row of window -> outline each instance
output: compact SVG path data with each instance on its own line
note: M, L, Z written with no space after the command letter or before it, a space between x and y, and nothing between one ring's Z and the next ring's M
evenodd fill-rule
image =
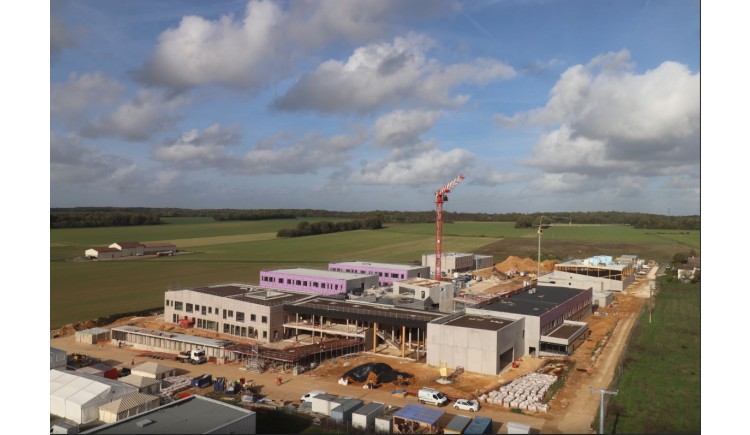
M188 313L199 313L203 315L219 315L219 308L189 303L184 303L184 311ZM223 319L232 318L239 322L245 322L246 317L244 312L222 309L221 314ZM166 305L172 307L177 311L183 311L183 302L166 300ZM257 322L256 314L250 314L250 322ZM264 315L265 316L261 316L261 323L265 324L268 323L268 317Z
M389 278L387 277L398 279L405 279L406 275L402 273L401 274L397 273L377 272L373 272L365 270L346 269L340 268L331 268L330 270L334 271L351 273L368 274L373 275L377 275L382 278L382 277Z
M306 280L294 280L287 278L279 278L268 276L262 276L261 279L262 282L268 282L281 284L301 286L308 287L308 281ZM341 290L343 285L331 283L320 283L316 281L310 281L309 286L315 288L320 288L334 290Z

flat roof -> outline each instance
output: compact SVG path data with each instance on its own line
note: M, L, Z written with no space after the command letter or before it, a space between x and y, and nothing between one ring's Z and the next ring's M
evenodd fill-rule
M172 339L178 341L195 344L201 346L220 348L232 344L230 341L224 340L218 340L190 335L158 330L153 330L127 325L110 328L113 331L119 331L161 338Z
M538 286L528 291L525 291L514 294L507 298L501 298L496 301L480 307L478 309L500 312L506 312L525 315L539 316L553 309L562 303L569 300L587 290L574 289L566 287L554 286Z
M406 406L393 414L394 417L399 417L406 420L416 421L430 425L435 425L445 412L441 410L413 404L407 404Z
M422 269L429 266L427 266L389 263L371 262L361 261L349 261L345 262L339 262L329 263L329 268L331 265L346 266L368 266L380 268L384 268L402 270Z
M566 324L564 323L549 333L544 335L551 337L564 339L568 339L583 328L586 326L582 325L578 325Z
M555 264L555 269L559 266L574 267L579 267L601 269L619 270L623 270L627 268L632 267L632 263L621 263L613 262L609 263L587 264L586 265L585 260L577 259L572 260Z
M246 284L228 284L206 287L192 288L173 290L169 291L181 291L185 290L247 302L265 306L272 306L295 301L310 296L310 293L299 293L284 291L276 289Z
M311 276L321 278L344 279L355 279L373 276L378 276L376 275L341 272L318 269L298 268L291 268L289 269L281 269L265 270L261 272L283 273L284 274L302 276Z
M163 434L212 433L217 428L253 414L254 412L201 396L194 395L117 422L98 427L82 433L121 434ZM147 420L151 422L147 424L142 424Z
M448 325L474 329L479 329L491 331L497 331L514 322L514 320L503 319L491 316L468 315L464 315L444 324Z
M398 283L405 284L409 284L422 287L430 287L435 285L439 285L442 283L449 284L453 284L449 282L439 281L427 278L417 277L409 278L401 281ZM424 266L427 267L429 266Z

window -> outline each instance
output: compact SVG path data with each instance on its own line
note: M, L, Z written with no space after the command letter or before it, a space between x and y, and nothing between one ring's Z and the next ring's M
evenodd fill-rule
M189 303L187 303L186 306L186 312L193 312L193 304Z
M201 307L200 305L196 304L195 306L195 310L196 312L200 311Z
M234 315L232 314L234 314L232 310L229 310L228 313L228 317L234 317Z
M222 311L222 316L225 320L227 317L227 311L228 310L224 309Z
M170 304L170 300L166 300L166 306L172 306Z
M251 322L255 322L256 320L256 316L255 314L251 314L250 317Z
M182 311L183 309L183 303L181 302L175 301L174 304L175 311L176 310Z
M201 313L202 315L206 315L207 308L204 304L204 306L201 306Z
M245 314L242 312L237 312L236 315L236 320L239 322L244 322L245 318Z
M226 323L224 323L223 327L223 331L224 333L229 334L230 332L230 325Z
M261 319L261 323L265 323L264 324L268 323L267 318L267 316L262 316Z
M212 314L212 307L208 307L208 314Z
M267 331L263 331L263 334L262 335L265 340L267 337Z

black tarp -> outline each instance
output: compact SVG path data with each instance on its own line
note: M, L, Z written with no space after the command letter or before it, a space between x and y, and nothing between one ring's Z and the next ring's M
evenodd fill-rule
M349 377L355 381L360 382L365 382L371 372L375 373L378 377L378 383L388 383L396 381L398 376L401 375L405 379L412 377L412 375L404 372L398 372L388 365L384 363L367 363L356 367L348 371L342 375L342 378Z

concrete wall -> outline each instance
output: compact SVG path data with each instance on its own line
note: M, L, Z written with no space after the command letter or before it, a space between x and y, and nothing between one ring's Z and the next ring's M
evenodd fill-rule
M257 339L262 342L269 342L274 341L274 331L278 332L277 340L283 339L283 324L284 318L282 305L277 305L272 307L253 303L249 299L241 300L207 294L186 289L165 292L164 318L166 322L174 323L174 314L181 319L185 317L196 319L194 327L242 337L242 330L237 334L237 328L245 328L245 337L256 338L255 332L257 331ZM204 326L199 328L197 319L215 322L217 329L210 329ZM244 313L244 321L237 320L237 313ZM177 310L174 302L182 302L182 310ZM187 303L194 307L192 312L187 312ZM225 332L225 325L229 325L229 332ZM196 311L195 306L201 306L200 310ZM234 334L231 326L235 326ZM232 317L228 312L232 310ZM263 323L263 317L267 319Z
M557 286L568 287L578 289L585 289L592 288L598 291L616 291L621 292L634 281L634 276L625 277L624 281L613 280L604 278L600 278L560 271L553 271L553 272L542 276L538 285L543 286Z
M427 364L433 366L439 366L441 362L445 362L449 368L455 368L462 365L466 371L494 375L499 372L499 358L501 354L512 348L516 349L514 353L518 356L522 355L524 320L512 323L498 331L467 328L435 323L427 323Z

